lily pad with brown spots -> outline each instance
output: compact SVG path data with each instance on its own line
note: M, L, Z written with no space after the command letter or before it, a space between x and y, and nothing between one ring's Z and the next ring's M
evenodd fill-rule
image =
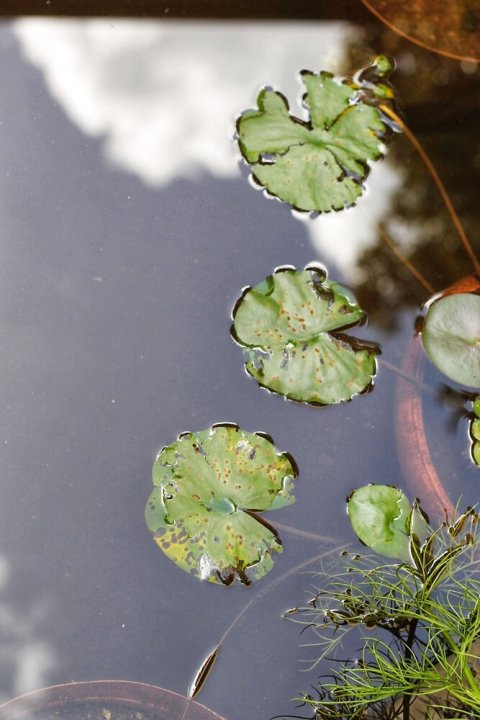
M341 286L327 279L325 270L318 266L309 266L302 271L289 267L282 267L257 286L247 288L237 303L233 312L232 336L246 351L245 369L260 385L295 401L324 405L348 400L370 387L376 371L376 357L379 347L359 340L343 332L365 321L365 314Z
M145 513L147 525L154 534L155 541L165 554L184 570L203 580L230 585L237 576L244 585L263 576L273 567L272 553L282 551L282 544L275 530L255 513L282 507L294 502L292 489L297 470L293 459L286 453L279 453L268 436L244 431L233 425L216 425L204 431L182 434L175 442L160 451L153 468L153 490L147 502Z
M335 79L331 73L302 71L301 76L307 91L303 99L303 105L308 111L308 121L290 114L288 102L282 94L267 87L262 89L257 98L257 108L243 112L237 123L239 148L244 158L251 166L253 179L271 195L289 203L300 211L327 212L353 206L364 191L364 182L370 170L370 163L383 157L384 143L394 136L379 105L393 101L393 90L387 80L394 67L393 61L385 56L379 56L370 66L358 74L358 81Z

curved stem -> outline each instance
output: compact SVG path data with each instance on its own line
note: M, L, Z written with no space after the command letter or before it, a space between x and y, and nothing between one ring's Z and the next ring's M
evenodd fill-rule
M389 248L407 268L415 278L424 288L430 295L434 295L435 291L431 284L424 277L403 254L380 225L378 227L378 231L382 239Z
M330 536L327 536L316 533L310 531L306 531L295 527L276 522L275 524L275 528L299 537L304 538L323 543L329 543L337 545L337 546L341 544L341 542L338 538L334 538Z
M480 273L480 263L477 258L463 228L444 185L433 164L414 134L410 130L396 112L386 105L382 104L378 108L399 126L408 138L419 154L434 182L443 200L465 250L471 262L476 273Z
M198 695L213 666L213 662L216 658L219 650L229 635L249 608L261 600L275 587L293 574L317 561L322 559L345 546L346 545L337 545L303 562L296 565L265 586L245 604L241 610L234 618L222 635L214 649L207 657L201 667L203 668L208 664L208 670L204 675L202 680L198 685L194 694L194 698ZM181 720L184 720L185 715L189 706L193 699L193 696L189 696L188 702ZM211 658L212 662L208 662Z
M249 601L236 616L227 628L221 637L218 643L218 647L222 645L228 636L248 609L259 601L275 587L293 574L314 563L321 560L346 545L342 546L336 546L317 555L301 563L296 565L268 584L255 595Z

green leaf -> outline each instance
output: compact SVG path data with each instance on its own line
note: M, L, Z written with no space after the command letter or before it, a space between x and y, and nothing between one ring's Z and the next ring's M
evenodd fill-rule
M415 535L420 544L425 541L430 532L430 528L428 519L420 506L419 501L415 500L413 504L412 509L407 521L407 532L409 536Z
M476 465L480 465L480 416L479 418L480 410L480 397L476 397L473 402L473 408L474 416L470 423L470 436L472 440L471 452L472 458Z
M450 379L461 384L478 388L480 384L480 296L468 293L461 293L445 296L431 305L426 314L422 336L423 345L430 359L436 367Z
M480 419L480 396L477 396L474 400L472 406L473 411L476 417Z
M288 102L282 94L267 88L262 89L257 99L257 109L245 111L238 120L237 127L239 146L243 156L251 165L254 179L270 193L300 210L325 212L351 206L363 192L363 182L369 173L369 163L382 157L383 144L387 137L387 127L376 98L391 100L392 94L390 86L382 82L393 68L393 64L382 56L376 60L374 80L368 79L364 84L337 80L328 72L313 73L303 70L302 77L307 91L304 97L304 105L309 111L308 123L289 114Z
M293 400L317 404L330 404L350 399L370 386L376 370L375 356L379 348L345 335L342 331L358 324L366 318L361 308L347 297L344 290L337 283L328 281L323 268L311 266L302 271L289 268L280 268L259 285L246 289L234 308L232 332L234 338L245 350L247 359L245 365L247 371L262 386Z
M347 503L348 514L354 531L364 544L380 554L390 557L399 558L406 562L412 562L409 551L412 508L403 492L391 486L371 484L357 489L349 497Z
M145 509L146 523L159 547L180 567L196 577L216 583L231 584L237 575L244 585L263 576L273 567L272 552L282 552L281 541L273 529L254 513L282 507L294 502L292 491L293 481L297 474L295 464L287 453L278 453L270 439L264 435L248 433L233 425L218 425L204 431L184 434L160 452L153 467L153 489Z
M471 424L471 433L472 439L479 441L480 441L480 419L476 418L478 419L473 420Z
M475 442L472 447L472 456L475 463L480 466L480 442Z

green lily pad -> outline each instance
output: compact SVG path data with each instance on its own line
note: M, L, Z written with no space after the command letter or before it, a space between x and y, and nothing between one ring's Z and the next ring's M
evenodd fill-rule
M480 442L477 441L473 443L472 448L472 457L476 465L480 465Z
M472 459L476 465L480 465L480 397L478 396L473 400L472 407L474 416L470 423L470 436L472 441L471 450Z
M255 513L278 508L294 503L292 491L293 481L297 474L295 463L287 453L278 453L269 437L262 434L245 432L234 425L216 425L208 430L180 435L175 442L160 451L153 468L153 490L146 504L145 515L147 526L154 534L155 541L165 554L184 570L203 580L230 585L237 576L244 585L263 576L273 568L272 552L282 552L282 544L275 530Z
M289 203L298 210L325 212L352 206L363 192L363 182L369 173L369 163L382 157L385 141L390 138L384 116L377 106L379 101L392 99L391 87L385 82L394 65L381 55L373 65L374 73L363 73L366 82L338 81L328 72L313 73L305 70L301 74L307 91L303 102L309 113L309 121L304 121L290 114L288 102L282 94L269 88L262 89L257 99L257 109L245 111L237 122L238 141L242 155L251 166L254 180L271 194Z
M246 350L246 371L262 386L291 400L322 405L348 400L369 388L376 371L375 355L379 352L378 347L345 335L343 331L364 321L365 313L337 283L327 280L325 270L316 266L311 266L302 271L291 268L279 268L263 282L253 288L247 288L237 303L233 312L232 336Z
M399 558L406 562L411 562L409 547L411 533L421 531L422 535L427 526L425 521L421 522L421 515L418 511L412 519L412 507L403 492L392 486L371 484L357 489L349 497L347 503L348 514L354 531L364 544L380 554L388 557Z
M422 339L424 347L430 359L436 367L450 379L463 385L480 388L480 296L469 293L460 293L446 296L435 302L430 306L427 312L422 333Z
M480 418L480 396L478 396L473 400L472 407L473 411L476 417L476 418Z

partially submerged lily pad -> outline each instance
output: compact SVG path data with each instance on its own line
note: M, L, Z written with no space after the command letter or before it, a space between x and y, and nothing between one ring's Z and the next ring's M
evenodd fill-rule
M365 313L336 282L327 280L325 270L317 266L311 266L302 271L290 267L277 269L274 274L253 288L246 289L234 308L232 332L233 337L245 350L247 359L245 365L247 371L260 385L295 401L317 404L330 404L350 399L370 386L376 371L375 355L380 351L373 343L364 343L342 332L365 321Z
M480 465L480 396L477 396L472 404L473 414L470 424L470 435L472 442L471 450L472 458L476 465Z
M463 385L480 388L480 296L472 293L460 293L443 297L432 304L427 312L422 333L422 339L424 347L430 359L436 367L450 379Z
M154 534L155 541L165 554L184 570L201 579L229 585L238 577L242 583L247 584L265 575L273 566L272 552L282 552L282 544L276 532L256 512L279 508L295 502L292 492L293 481L297 474L295 463L287 453L279 453L268 436L240 430L236 425L214 425L208 430L180 435L175 442L160 451L153 468L153 490L147 502L145 513L147 525Z
M428 526L425 518L417 503L412 507L402 491L392 486L371 484L360 488L351 493L347 501L347 508L350 520L354 531L364 544L380 554L389 557L398 558L407 562L411 562L410 547L411 538L414 534L421 543L427 534Z
M330 72L313 73L305 70L301 74L307 91L303 102L309 113L308 122L290 115L288 102L281 93L268 88L262 89L257 99L257 109L245 111L237 122L238 141L242 155L251 166L254 180L271 194L300 210L324 212L352 206L363 192L363 182L369 173L369 162L382 158L384 141L389 137L386 120L378 106L380 100L392 100L393 91L386 81L395 64L384 56L379 56L372 67L374 72L360 74L358 82L336 80ZM362 84L362 74L368 79Z

